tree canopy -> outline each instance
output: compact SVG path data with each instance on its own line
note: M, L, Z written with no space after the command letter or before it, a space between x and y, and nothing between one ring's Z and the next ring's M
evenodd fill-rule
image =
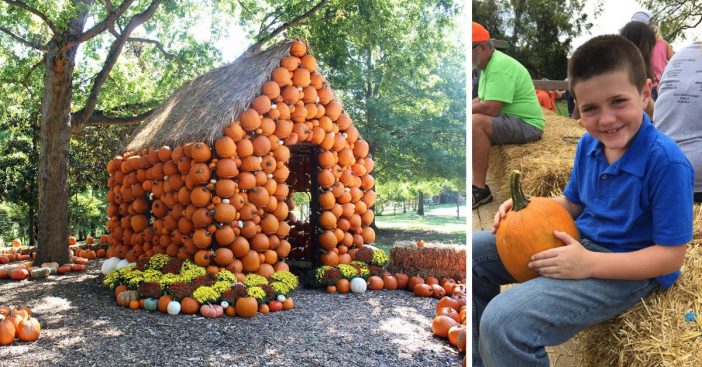
M567 60L573 38L592 27L590 16L584 10L585 0L481 0L472 2L473 19L482 24L491 32L491 37L509 41L509 48L506 52L517 59L527 68L534 79L546 78L551 79L565 79L567 72Z

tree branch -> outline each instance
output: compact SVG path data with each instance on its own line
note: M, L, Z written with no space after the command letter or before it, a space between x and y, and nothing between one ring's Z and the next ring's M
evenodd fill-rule
M126 117L118 117L110 116L106 115L103 111L95 110L88 118L84 123L90 125L128 125L137 124L143 121L152 114L155 110L150 110L140 114L132 116ZM70 116L73 118L75 113Z
M251 11L242 4L241 0L239 0L237 1L240 7L250 15L253 17L254 15Z
M27 85L27 82L33 72L40 66L45 63L46 59L46 54L43 54L43 56L41 60L32 66L28 72L27 72L22 80L22 84Z
M134 0L124 0L117 9L113 9L107 16L107 17L95 25L90 29L77 36L72 36L66 44L61 49L67 49L89 40L98 35L112 25L113 25L116 20L125 13L128 8L130 7ZM110 8L112 8L110 2ZM149 6L153 5L153 3Z
M263 44L276 36L286 30L299 23L303 20L310 16L328 2L328 0L321 0L320 2L308 11L289 22L282 25L268 35L263 37L258 41L251 46L246 50L245 54L253 54L258 52Z
M36 9L20 1L12 0L2 0L7 3L23 9L28 11L31 13L36 15L43 20L48 27L52 32L52 33L56 34L56 29L52 21L48 17L48 16Z
M162 43L158 41L150 39L134 37L130 37L127 41L132 42L136 42L149 43L155 45L161 52L167 60L171 60L176 58L176 55L168 52L169 51L166 51Z
M14 39L27 46L35 49L37 50L44 51L48 50L46 46L37 44L33 42L27 40L19 36L14 34L13 32L6 28L0 26L0 31L7 34Z
M89 95L86 101L84 108L75 114L76 119L71 123L79 125L88 120L89 116L93 115L101 89L104 83L116 62L124 47L132 31L152 17L156 10L160 4L161 0L154 0L147 9L140 13L133 16L130 20L122 33L112 44L102 68L97 74Z

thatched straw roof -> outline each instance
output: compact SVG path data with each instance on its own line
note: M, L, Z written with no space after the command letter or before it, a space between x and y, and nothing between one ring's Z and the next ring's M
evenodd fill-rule
M223 134L223 128L249 106L255 97L259 95L263 84L271 78L272 71L279 65L280 59L288 53L292 41L283 41L259 53L246 57L242 56L230 64L216 69L185 84L175 92L146 119L125 146L122 151L137 151L148 147L173 146L193 141L200 141L211 143Z

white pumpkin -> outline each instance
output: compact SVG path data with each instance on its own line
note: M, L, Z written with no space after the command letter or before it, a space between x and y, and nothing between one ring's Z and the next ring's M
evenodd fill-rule
M176 315L180 313L181 309L181 305L179 302L175 301L170 301L167 306L167 313L170 315Z
M226 301L222 301L220 305L221 305L222 308L226 309L229 305L230 304Z
M363 293L367 290L367 285L366 280L363 279L359 277L356 277L351 280L350 284L350 288L351 292L356 293Z
M117 264L120 260L120 258L116 257L111 257L103 262L103 264L101 268L101 272L105 275L109 274L110 272L114 271Z
M130 263L125 259L123 259L116 263L114 270L119 270L126 267L130 265Z
M286 298L285 296L281 294L282 295L278 295L277 298L277 300L281 302L284 302Z

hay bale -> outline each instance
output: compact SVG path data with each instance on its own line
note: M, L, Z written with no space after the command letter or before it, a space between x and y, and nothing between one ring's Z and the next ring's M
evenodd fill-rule
M466 263L467 255L465 246L451 245L427 245L424 247L418 247L414 245L404 245L400 246L396 245L390 249L390 259L387 270L392 273L401 272L411 275L419 275L423 277L433 276L437 278L446 277L451 277L455 279L466 279Z
M500 193L502 197L509 197L509 174L514 168L523 172L522 187L526 195L551 197L561 195L569 178L578 139L584 134L585 129L579 126L574 120L560 116L548 110L544 110L546 122L542 139L536 142L526 144L497 146L491 149L489 170L488 174L495 183L495 190Z
M574 338L578 346L575 354L584 366L608 366L647 367L652 366L671 367L702 366L702 234L700 230L702 223L702 206L694 205L694 239L689 245L682 271L682 275L671 288L664 292L655 293L615 319L604 322L583 331ZM692 311L698 316L692 321L687 321L684 316Z

